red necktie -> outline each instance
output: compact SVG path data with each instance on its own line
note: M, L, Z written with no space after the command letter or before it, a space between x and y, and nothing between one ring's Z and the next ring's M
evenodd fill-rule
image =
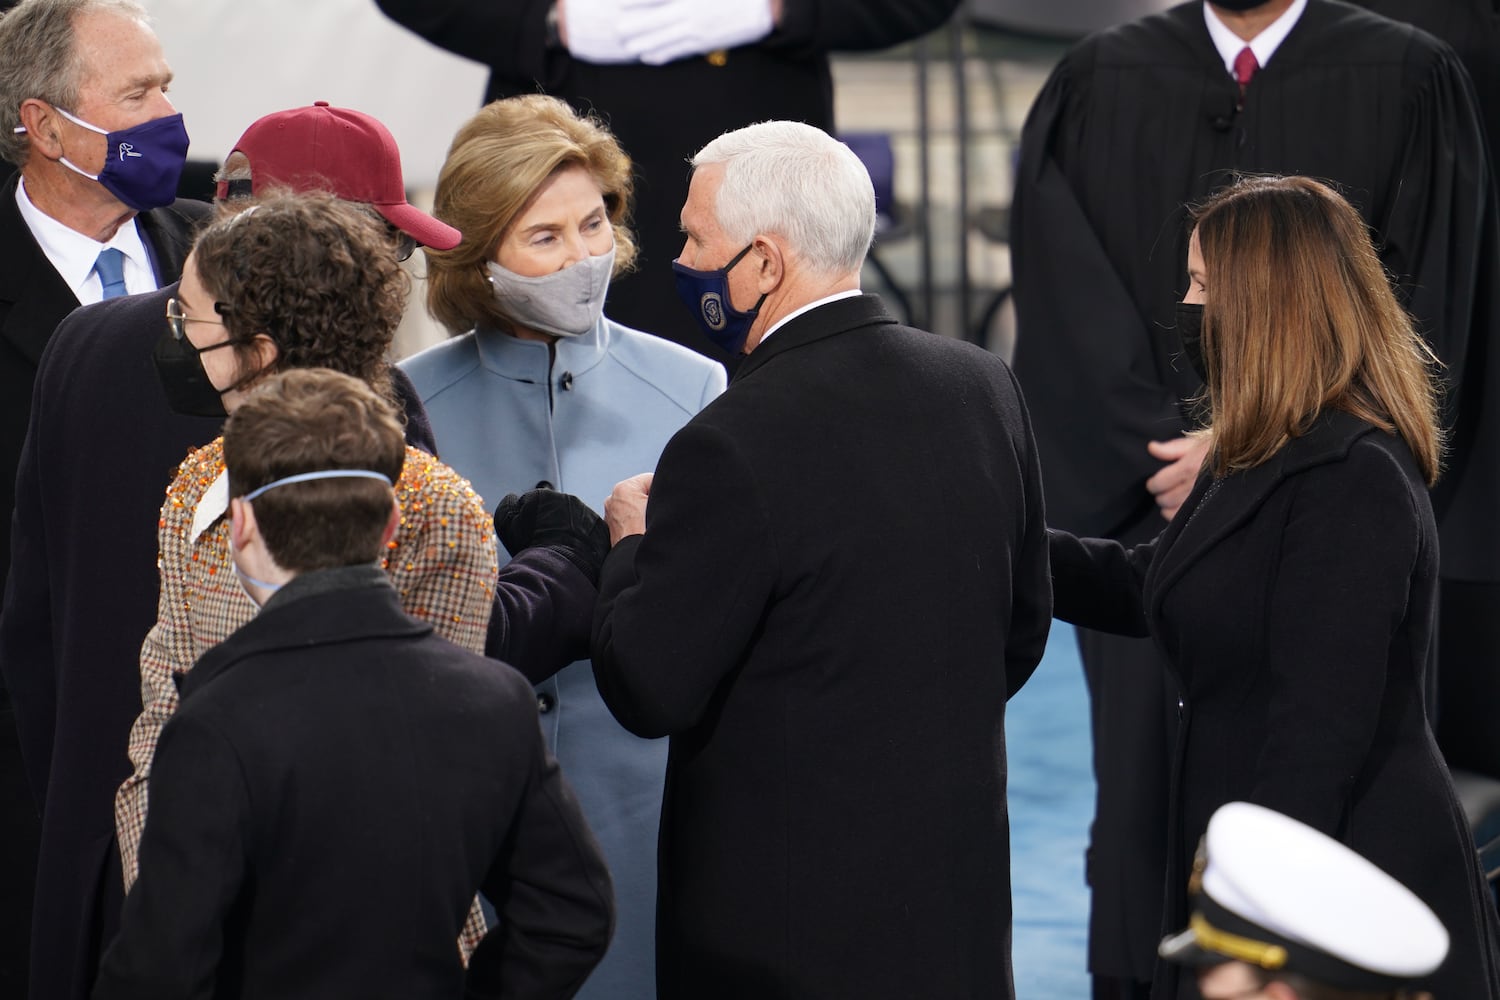
M1249 83L1256 72L1260 68L1257 58L1250 47L1246 46L1236 56L1234 62L1234 73L1239 86L1241 96L1243 96Z

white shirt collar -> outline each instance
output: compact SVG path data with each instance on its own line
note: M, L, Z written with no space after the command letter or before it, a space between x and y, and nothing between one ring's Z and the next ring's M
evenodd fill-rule
M221 471L219 475L202 495L194 512L190 537L195 542L207 529L211 527L228 508L229 502L227 471Z
M839 300L856 296L863 294L859 288L835 293L806 304L783 317L767 330L757 345L763 344L767 339L779 329L795 318L820 306Z
M1248 44L1255 56L1260 67L1267 66L1275 51L1286 38L1306 8L1307 0L1295 0L1291 7L1247 43L1232 31L1221 21L1208 2L1203 3L1204 18L1212 40L1224 63L1229 74L1234 76L1234 62L1240 51Z
M108 243L101 243L68 227L45 213L29 199L23 178L16 186L16 202L21 215L46 257L82 304L91 304L103 300L102 281L93 269L100 250L110 247L118 249L125 255L124 275L127 291L131 294L154 290L159 287L135 219L121 225Z

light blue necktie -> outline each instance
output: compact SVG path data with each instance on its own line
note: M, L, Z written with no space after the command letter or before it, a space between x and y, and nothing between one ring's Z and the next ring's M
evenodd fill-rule
M99 276L103 287L103 299L107 300L127 294L123 271L124 257L122 250L107 247L99 253L94 269Z

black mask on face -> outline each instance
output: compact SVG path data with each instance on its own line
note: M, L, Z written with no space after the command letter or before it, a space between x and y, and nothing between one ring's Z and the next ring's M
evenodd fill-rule
M223 403L221 391L216 388L207 374L200 356L185 339L179 340L168 330L164 330L153 351L154 365L171 409L180 415L224 418L228 415Z
M1175 306L1176 327L1182 342L1184 356L1201 381L1206 384L1208 379L1202 344L1203 304L1180 302Z
M1209 0L1212 6L1235 12L1245 12L1264 5L1271 0Z

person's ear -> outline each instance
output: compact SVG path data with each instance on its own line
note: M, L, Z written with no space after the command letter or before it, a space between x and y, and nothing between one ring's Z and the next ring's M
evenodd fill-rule
M274 367L280 356L279 348L275 341L267 334L261 333L254 336L250 342L250 346L256 358L256 365L257 371L269 374L274 371Z
M402 513L398 502L393 499L391 512L382 535L381 546L384 551L395 537L399 529Z
M752 252L758 255L759 265L757 272L757 289L760 294L769 294L777 289L785 277L787 262L782 247L774 240L763 235L757 235L752 242Z
M26 128L26 135L31 149L40 153L48 159L57 160L63 155L60 130L63 119L52 106L36 98L29 98L21 103L19 110L20 124Z
M244 550L258 535L258 529L252 505L241 498L232 498L229 506L232 548L237 551Z

